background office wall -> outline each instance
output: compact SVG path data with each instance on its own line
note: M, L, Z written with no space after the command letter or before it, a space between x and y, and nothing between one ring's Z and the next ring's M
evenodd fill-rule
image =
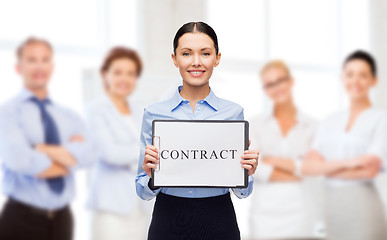
M217 31L222 57L221 63L217 68L210 84L218 96L230 99L244 106L246 118L271 108L260 87L257 72L268 59L281 58L288 62L296 79L295 100L302 110L319 120L330 113L346 106L347 101L339 80L341 62L348 53L359 48L370 50L376 55L380 69L380 84L372 94L375 104L387 109L387 69L382 67L387 65L387 33L383 30L387 23L387 3L382 0L245 0L238 1L224 0L87 0L80 1L20 0L9 1L0 0L0 103L17 93L21 86L21 81L14 72L14 51L21 40L30 35L46 37L54 43L56 68L50 88L53 96L57 101L82 113L84 104L103 93L98 72L98 68L106 51L112 46L119 44L138 49L143 57L145 68L137 90L132 99L139 104L146 105L165 97L173 92L180 81L179 75L170 58L173 37L177 29L186 21L206 20ZM73 205L76 215L76 239L87 239L89 235L88 213L84 208L87 191L87 174L84 172L77 175L78 196ZM246 234L246 201L236 201L242 233ZM381 176L378 182L382 190L387 182L386 176ZM383 191L383 198L387 194Z

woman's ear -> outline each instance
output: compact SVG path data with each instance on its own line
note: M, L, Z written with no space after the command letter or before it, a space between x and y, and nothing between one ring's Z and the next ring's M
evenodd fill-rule
M219 65L221 57L221 53L219 52L216 57L215 66L216 67Z
M175 66L178 67L177 58L176 60L176 56L173 52L171 55L171 56L173 60Z

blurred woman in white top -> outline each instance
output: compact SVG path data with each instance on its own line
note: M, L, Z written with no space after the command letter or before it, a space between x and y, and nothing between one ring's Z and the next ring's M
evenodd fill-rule
M146 233L150 217L149 206L145 206L146 203L137 197L134 184L137 171L140 139L140 132L143 110L135 105L129 102L129 97L135 88L142 69L142 63L137 53L133 50L122 47L117 47L110 50L102 64L101 71L104 86L107 94L91 104L87 110L87 117L90 130L94 138L100 157L98 163L93 171L90 194L88 202L89 207L94 210L92 225L92 240L146 239Z
M327 240L341 240L345 239L358 240L363 240L367 239L378 240L386 239L385 231L386 225L382 203L373 183L373 179L378 175L383 163L387 158L387 116L385 112L373 106L370 99L370 90L377 84L377 73L375 60L369 53L362 51L356 51L347 57L343 64L342 75L342 82L349 99L349 105L348 109L335 113L323 121L318 131L311 151L308 155L302 170L305 174L322 175L327 175L326 198L326 204Z
M301 112L294 103L292 93L294 80L288 67L283 61L275 60L266 64L261 71L262 84L267 97L272 101L272 108L270 112L257 117L250 121L252 144L256 143L261 155L261 162L257 171L250 213L250 238L255 239L313 239L323 236L321 219L321 215L316 207L316 202L308 188L312 183L306 184L300 174L301 167L304 156L310 148L316 127L316 122Z

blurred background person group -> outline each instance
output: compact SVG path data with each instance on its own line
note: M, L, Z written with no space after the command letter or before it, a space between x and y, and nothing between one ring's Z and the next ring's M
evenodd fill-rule
M346 57L342 66L341 80L349 99L350 104L348 109L332 114L319 124L302 114L293 103L291 91L294 81L287 66L281 61L272 61L265 65L261 72L262 83L266 93L273 102L272 112L255 118L250 121L252 142L258 145L262 161L256 175L256 184L250 209L251 239L326 239L330 240L351 239L386 239L386 223L382 201L374 185L374 178L378 176L387 159L387 113L373 105L370 99L370 90L377 85L377 66L373 56L366 52L358 50ZM324 176L324 186L321 180L311 179L307 176ZM324 194L315 189L323 187Z
M128 97L135 88L137 79L141 73L142 65L139 55L133 50L122 47L116 47L109 52L102 65L101 74L107 95L89 105L87 113L88 130L78 115L56 103L47 89L53 69L53 49L47 40L31 37L24 41L17 50L18 61L16 67L17 72L21 75L24 85L19 94L1 106L0 111L0 152L3 163L3 188L8 199L2 209L0 217L0 239L37 239L66 240L73 239L73 227L74 223L70 205L75 195L74 173L81 167L90 167L95 163L92 176L88 205L93 210L92 231L92 239L145 239L150 217L150 204L142 201L136 196L134 182L137 170L139 147L139 131L142 118L142 108L129 103Z

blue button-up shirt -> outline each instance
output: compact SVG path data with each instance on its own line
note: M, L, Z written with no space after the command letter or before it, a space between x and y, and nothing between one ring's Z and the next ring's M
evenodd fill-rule
M44 131L38 106L30 100L33 94L25 88L14 98L5 103L0 106L0 157L2 161L3 179L3 191L7 196L24 203L37 207L45 209L58 209L70 203L74 196L74 172L77 168L90 165L96 158L90 142L86 136L85 129L81 119L75 113L52 102L46 106L48 112L54 120L58 129L62 146L68 150L75 158L78 163L74 166L69 168L69 174L64 177L65 183L65 190L60 194L54 193L48 186L46 179L36 177L51 166L52 160L45 154L33 149L36 144L44 144ZM82 135L86 140L82 142L70 142L70 138L75 135Z
M216 97L212 90L205 99L198 101L193 112L188 100L184 99L180 94L182 86L180 86L172 98L163 102L157 103L145 108L143 118L141 136L140 155L138 173L136 180L136 189L138 196L145 200L149 200L153 198L160 192L170 195L189 198L198 198L218 196L228 193L230 188L169 188L165 187L155 190L151 190L148 185L150 178L142 168L146 146L152 144L152 121L155 119L168 119L191 120L244 120L243 108L237 104L221 98ZM232 188L232 190L238 198L245 198L251 194L253 187L253 177L249 176L248 188Z

